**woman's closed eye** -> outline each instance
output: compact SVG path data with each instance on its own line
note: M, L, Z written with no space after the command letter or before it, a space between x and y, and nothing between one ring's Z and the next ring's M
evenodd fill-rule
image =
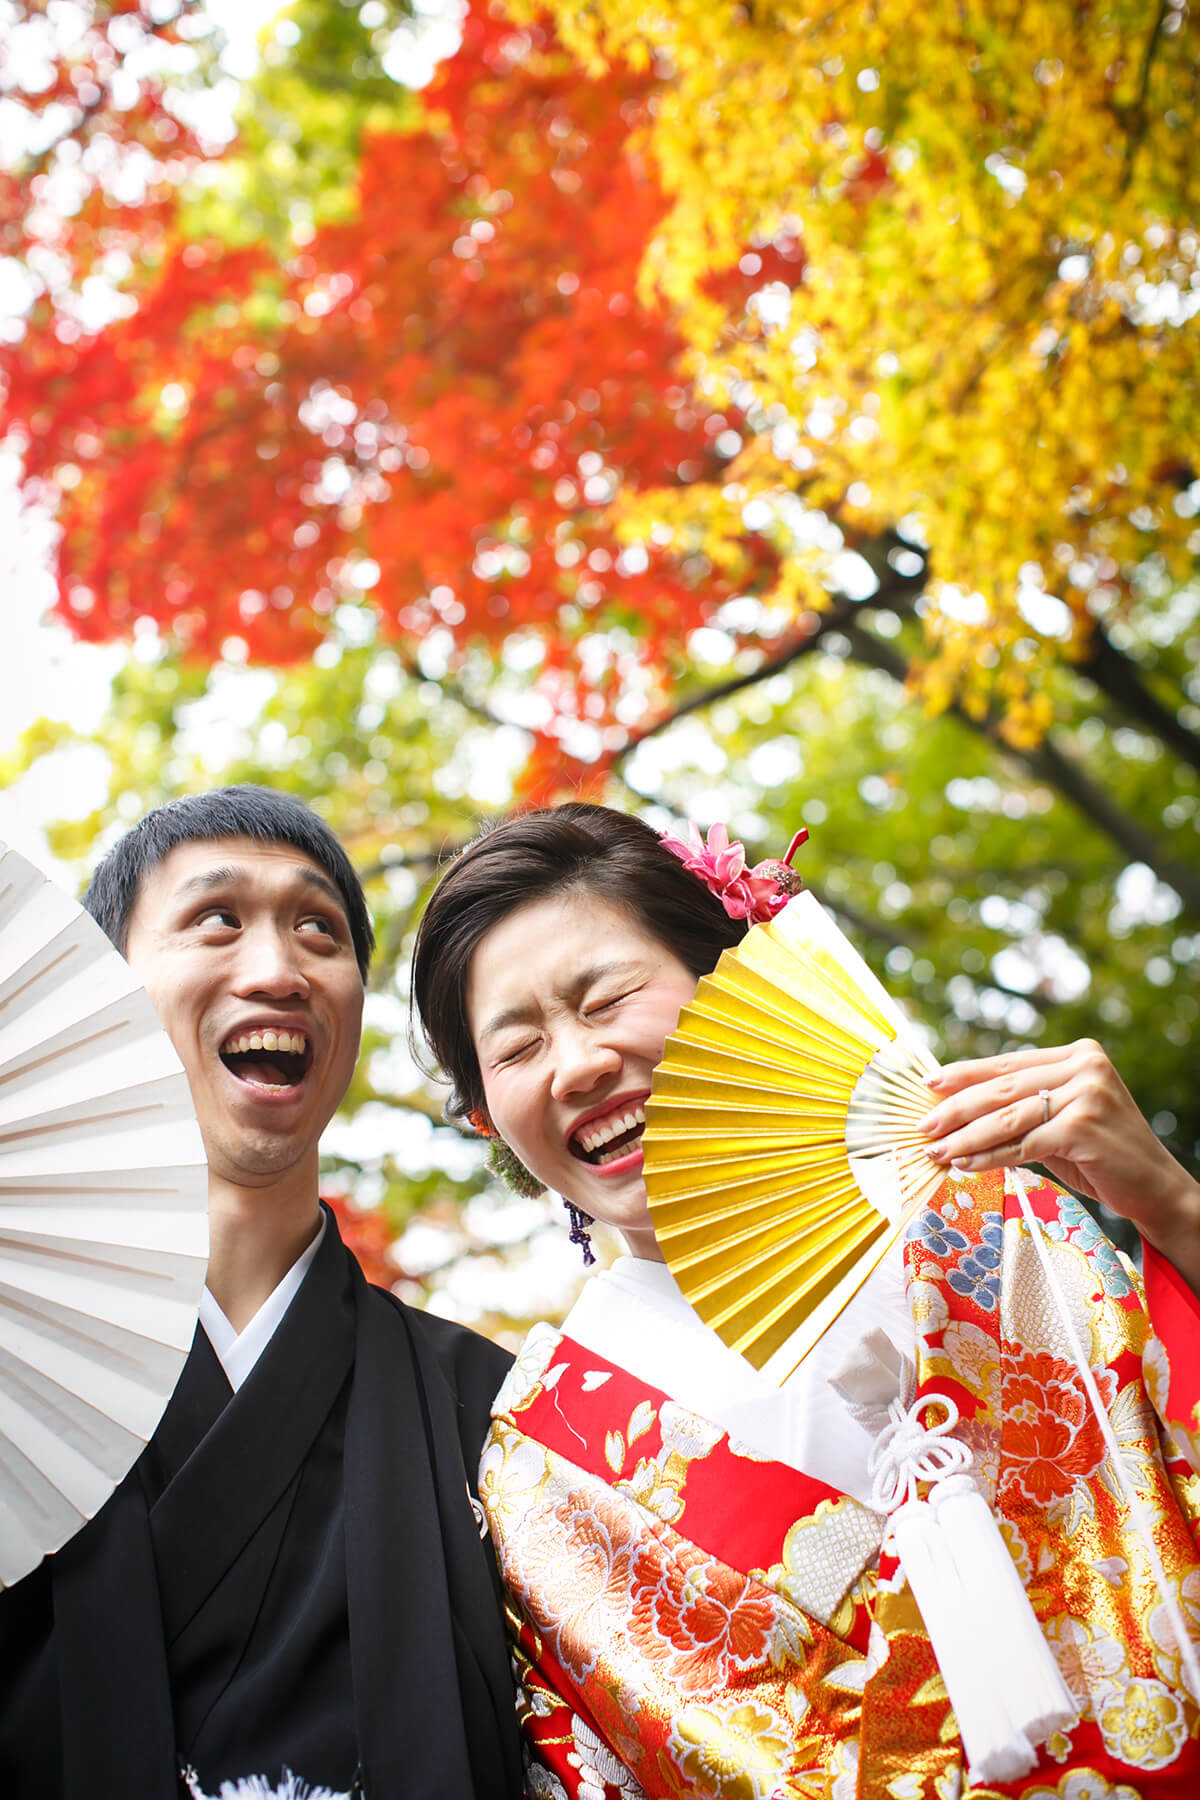
M585 1016L590 1018L605 1014L614 1010L625 1000L631 997L632 990L625 990L620 993L608 998L601 999L589 1004L585 1011Z

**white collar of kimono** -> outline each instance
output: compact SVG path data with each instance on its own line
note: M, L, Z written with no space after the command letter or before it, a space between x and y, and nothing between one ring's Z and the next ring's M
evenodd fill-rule
M767 1380L696 1317L665 1265L626 1256L588 1280L563 1329L571 1338L724 1429L752 1454L781 1461L869 1505L873 1482L867 1466L875 1435L847 1407L847 1375L858 1377L863 1389L884 1389L873 1396L885 1417L887 1404L899 1390L900 1361L913 1355L913 1326L905 1296L902 1246L896 1245L782 1388ZM894 1345L895 1357L878 1353Z
M202 1291L199 1318L233 1390L238 1391L258 1361L299 1289L323 1239L327 1223L323 1210L316 1235L242 1331L236 1331L207 1287Z

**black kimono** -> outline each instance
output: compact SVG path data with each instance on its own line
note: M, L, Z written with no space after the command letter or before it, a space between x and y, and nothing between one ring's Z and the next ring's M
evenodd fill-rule
M520 1792L520 1762L498 1577L471 1504L492 1398L510 1358L473 1332L411 1309L366 1282L329 1216L322 1245L279 1326L236 1397L201 1327L162 1423L135 1468L99 1515L70 1544L0 1599L0 1796L20 1800L177 1800L185 1770L203 1794L256 1774L276 1784L287 1769L309 1784L386 1800L513 1800Z

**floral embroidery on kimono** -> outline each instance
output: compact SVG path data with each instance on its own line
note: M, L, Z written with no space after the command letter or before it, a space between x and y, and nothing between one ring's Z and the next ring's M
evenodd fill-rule
M797 1470L744 1448L725 1431L551 1327L535 1327L499 1396L478 1483L509 1592L530 1794L540 1800L924 1800L1186 1800L1200 1794L1200 1717L1181 1680L1179 1648L1125 1507L1019 1206L999 1174L950 1179L909 1228L905 1254L919 1391L952 1395L985 1493L1079 1713L1074 1724L1049 1739L1032 1773L1001 1787L972 1786L945 1687L911 1592L882 1543L883 1521L860 1502ZM1147 1249L1145 1284L1075 1201L1046 1182L1030 1193L1134 1485L1153 1517L1157 1548L1186 1620L1200 1633L1200 1305L1171 1267Z

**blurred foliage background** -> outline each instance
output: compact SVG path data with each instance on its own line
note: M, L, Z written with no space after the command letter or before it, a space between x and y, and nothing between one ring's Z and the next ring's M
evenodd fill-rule
M12 146L0 192L6 440L29 515L56 521L56 616L75 636L125 647L100 724L81 729L67 694L6 755L4 781L55 795L49 844L80 878L120 829L164 798L228 780L270 781L312 802L344 839L364 877L379 931L363 1059L325 1160L368 1262L407 1293L506 1336L568 1304L577 1275L551 1202L516 1201L493 1189L477 1146L448 1125L408 1046L406 957L428 885L484 813L581 792L668 822L725 820L756 860L808 824L801 873L949 1058L1096 1035L1175 1154L1200 1170L1200 686L1197 53L1187 5L868 8L702 1L652 11L631 1L411 11L384 1L301 0L267 19L251 57L204 7L171 0L7 0L0 114Z

